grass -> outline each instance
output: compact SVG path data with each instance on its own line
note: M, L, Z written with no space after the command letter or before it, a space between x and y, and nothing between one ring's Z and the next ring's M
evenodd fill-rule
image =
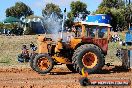
M27 36L0 36L0 65L15 65L19 64L17 61L17 55L21 53L21 48L23 44L27 45L29 47L30 42L33 41L36 45L36 39L37 35L32 35L34 36L30 35L25 35Z
M118 46L119 48L119 46L118 42L114 43L115 42L113 42L109 43L109 45L108 50L106 58L106 63L110 63L114 65L120 65L121 64L121 60L116 56L116 50Z
M17 60L17 55L21 53L21 48L23 44L27 45L29 49L29 45L31 41L35 43L36 44L37 44L37 40L36 42L37 35L32 35L16 36L4 36L0 35L0 66L15 66L13 65L18 66L18 65L29 66L26 63L22 64L18 63ZM109 47L108 54L106 57L106 63L109 62L113 64L122 64L120 63L121 61L116 57L115 53L116 55L116 50L118 46L119 48L119 44L117 43L109 43ZM124 39L124 34L120 33L118 34L120 34L122 39Z

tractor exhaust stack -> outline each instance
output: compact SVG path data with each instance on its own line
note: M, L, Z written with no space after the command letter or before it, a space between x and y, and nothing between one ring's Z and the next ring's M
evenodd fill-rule
M62 26L61 35L61 39L63 39L63 35L64 25L66 12L66 7L63 14L63 17Z

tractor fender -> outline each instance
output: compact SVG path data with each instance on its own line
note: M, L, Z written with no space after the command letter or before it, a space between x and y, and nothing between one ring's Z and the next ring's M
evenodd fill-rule
M97 45L98 44L91 43L87 43L83 42L78 44L77 44L74 50L75 50L82 45L87 44L94 45L99 49L101 53L105 56L107 55L107 52L105 52L101 49L102 48Z

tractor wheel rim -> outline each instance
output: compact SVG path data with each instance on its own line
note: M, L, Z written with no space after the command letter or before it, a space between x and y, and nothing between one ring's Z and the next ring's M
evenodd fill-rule
M89 52L85 54L82 59L83 65L88 68L94 68L92 67L96 66L97 62L97 58L96 54L92 53L93 52Z
M50 62L48 59L49 58L43 57L38 60L38 65L39 69L44 70L48 69L51 63Z

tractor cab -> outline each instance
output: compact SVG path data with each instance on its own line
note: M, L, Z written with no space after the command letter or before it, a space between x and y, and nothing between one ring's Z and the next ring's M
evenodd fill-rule
M76 22L74 25L74 31L73 31L75 35L76 36L72 38L70 42L71 42L70 44L72 48L75 48L79 46L77 45L86 44L84 43L88 44L92 44L96 45L101 48L102 51L106 54L107 54L108 46L108 42L110 39L110 35L111 37L110 32L110 28L111 28L110 24L100 23L89 22L85 22L81 21L83 22Z
M100 23L86 22L76 22L74 25L75 38L76 37L84 37L99 38L107 38L108 41L110 38L110 28L111 28L110 24Z

